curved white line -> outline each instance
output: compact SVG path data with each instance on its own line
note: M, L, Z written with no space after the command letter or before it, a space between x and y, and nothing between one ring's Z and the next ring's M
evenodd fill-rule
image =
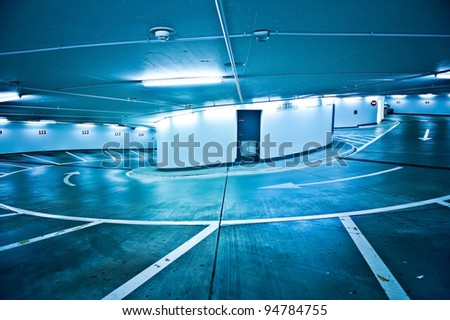
M250 219L234 220L223 220L221 224L223 226L228 226L250 224L268 223L289 222L337 218L348 216L352 216L367 215L376 213L396 211L411 208L432 204L439 204L450 199L450 195L398 205L354 211L312 215L287 217ZM131 220L111 219L95 218L57 215L38 212L18 208L4 204L0 204L0 207L20 214L36 216L46 218L66 220L91 222L96 221L103 223L133 225L175 225L193 226L210 225L218 222L216 220L182 221L171 221Z
M378 136L374 139L363 145L364 146L359 147L355 153L355 154L361 151L381 138L390 132L394 129L399 125L400 125L400 121L397 121L393 126Z

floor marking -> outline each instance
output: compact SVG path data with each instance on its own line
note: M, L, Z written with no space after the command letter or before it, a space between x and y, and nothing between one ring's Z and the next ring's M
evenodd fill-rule
M64 220L76 221L87 222L99 221L103 223L113 224L134 225L142 225L165 226L169 225L174 226L207 226L216 222L214 221L194 221L196 220L188 221L161 221L139 220L112 219L93 218L87 217L70 216L64 215L59 215L37 212L29 210L18 208L4 204L0 204L0 208L1 207L8 210L13 211L19 214L35 216L45 218Z
M14 212L12 213L2 214L1 213L0 218L6 217L19 215L17 214L19 213Z
M34 167L30 167L32 168L28 168L20 170L19 170L9 173L4 174L0 176L0 178L4 178L4 177L8 176L22 172L34 169Z
M345 216L352 216L367 215L377 213L384 213L417 207L431 204L450 199L450 195L447 196L436 198L415 202L404 204L371 209L360 210L347 212L325 214L309 215L305 216L285 217L274 218L254 219L232 220L225 220L222 222L222 226L235 225L265 223L291 222L311 220L327 219L332 218L339 218Z
M384 132L376 137L376 138L370 141L362 146L357 148L357 149L352 155L359 153L361 151L378 140L382 138L382 137L390 132L396 128L400 123L401 122L397 121L396 122L394 125Z
M49 160L43 159L33 156L32 156L25 154L21 154L22 156L27 157L32 159L41 161L42 162L46 162L54 165L58 165L59 166L60 164Z
M344 139L352 141L363 144L375 138L371 137L373 138L369 137L359 136L347 135L349 136L343 135L345 136L338 136L342 139Z
M72 177L74 175L78 175L81 173L77 171L75 172L73 172L65 173L66 176L65 177L63 180L63 182L67 185L72 186L70 187L74 187L77 186L69 181L70 177Z
M305 186L317 185L324 184L334 183L339 182L360 179L375 176L403 169L403 167L396 167L394 168L363 175L345 178L330 180L299 184L287 183L275 185L265 187L261 187L258 189L271 189L280 188L284 189L299 188Z
M13 167L17 167L25 169L31 168L29 167L28 167L20 165L13 164L9 163L1 162L2 165L13 166Z
M436 201L436 203L441 205L444 206L449 207L450 209L450 203L443 201Z
M389 299L394 300L411 300L392 274L391 272L370 244L350 217L345 216L340 218L340 219L346 230L376 277Z
M111 159L115 161L117 160L109 151L103 150L103 154L107 154ZM98 159L101 160L103 159Z
M86 160L81 157L74 154L68 151L65 151L65 153L82 161L85 162Z
M287 217L267 218L232 220L223 220L221 224L223 226L266 223L291 222L326 219L333 218L339 218L343 216L352 216L367 215L377 213L384 213L418 207L438 203L442 201L450 200L450 195L409 203L384 207L346 212L300 216ZM158 221L144 220L105 219L101 218L96 218L69 216L43 213L18 208L4 204L0 204L2 208L22 214L47 218L66 220L88 222L99 221L103 223L131 225L156 225L191 226L212 225L218 221L205 220L177 221L162 220Z
M3 246L0 247L0 252L23 246L26 245L40 241L51 238L61 235L77 231L90 227L103 223L100 221L94 221L89 223L66 229L52 233L36 237L31 239L23 240L18 242Z
M417 138L423 141L427 141L432 139L434 139L429 137L430 129L426 129L426 130L423 137L421 137Z
M121 300L167 267L173 262L182 256L207 237L216 230L218 229L218 222L210 225L194 236L177 248L141 272L118 288L113 291L101 300Z

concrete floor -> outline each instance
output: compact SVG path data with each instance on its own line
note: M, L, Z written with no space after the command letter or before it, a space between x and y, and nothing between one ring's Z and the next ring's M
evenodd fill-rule
M126 156L133 159L128 165L117 168L101 168L105 155L96 151L44 152L24 155L8 155L0 157L0 299L340 299L450 299L450 140L450 117L392 115L379 126L335 130L335 140L348 142L341 152L354 151L344 160L313 167L301 166L288 169L259 166L255 168L220 168L184 173L159 172L148 168L143 176L138 169L130 174L130 170L138 165L138 156L131 152ZM431 140L419 140L429 128Z

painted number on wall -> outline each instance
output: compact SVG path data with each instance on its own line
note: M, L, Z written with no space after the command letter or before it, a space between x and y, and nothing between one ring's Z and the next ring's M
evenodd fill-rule
M115 136L121 136L121 132L115 132Z
M140 137L143 137L144 135L144 133L138 133L139 138Z
M82 133L82 135L88 135L89 134L89 130L83 130Z
M40 135L46 135L47 134L46 130L39 130L38 133Z

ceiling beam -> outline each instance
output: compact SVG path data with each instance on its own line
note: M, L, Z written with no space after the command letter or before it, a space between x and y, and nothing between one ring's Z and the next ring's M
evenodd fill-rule
M235 61L232 50L231 45L230 38L225 20L223 6L221 0L216 0L215 2L218 14L219 19L223 34L228 54L234 78L239 99L241 103L244 103L241 90L238 76Z

